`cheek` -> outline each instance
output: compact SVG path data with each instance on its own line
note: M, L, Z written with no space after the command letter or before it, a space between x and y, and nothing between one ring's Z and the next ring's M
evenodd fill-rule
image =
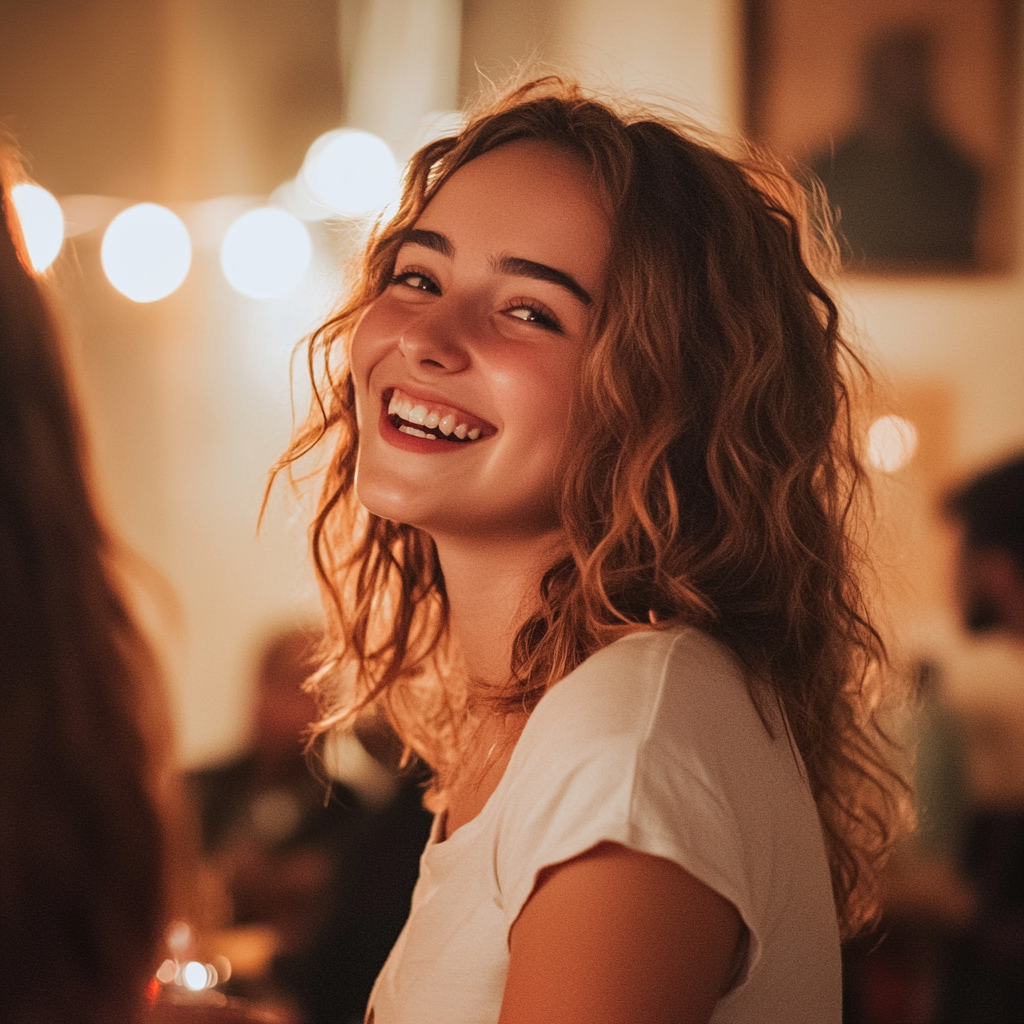
M350 350L350 364L355 385L357 417L362 428L362 407L367 400L371 377L374 369L394 346L391 339L398 336L398 332L393 332L382 310L375 306L371 306L358 325L353 335Z
M373 305L362 318L354 333L351 346L351 365L357 384L365 384L371 368L379 358L384 346L386 334L380 313Z
M515 411L515 421L537 438L563 437L568 420L568 412L572 396L576 388L579 369L578 352L555 352L543 359L512 359L492 367L492 382L503 394L505 407Z

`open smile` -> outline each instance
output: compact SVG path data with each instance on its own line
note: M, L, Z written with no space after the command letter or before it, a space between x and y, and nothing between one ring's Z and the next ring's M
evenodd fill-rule
M396 388L384 389L382 400L386 410L386 416L392 427L403 434L429 440L465 444L496 434L496 427L458 408L431 401L422 400L409 395Z

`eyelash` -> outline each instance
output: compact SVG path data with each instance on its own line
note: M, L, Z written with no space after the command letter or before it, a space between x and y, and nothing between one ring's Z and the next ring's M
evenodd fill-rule
M505 304L499 312L510 314L516 310L524 309L529 311L531 318L513 317L525 323L533 324L545 330L562 333L561 323L552 311L538 301L520 297L516 297ZM393 275L389 284L395 286L403 286L416 290L440 295L440 289L433 277L424 270L414 267L409 267ZM421 278L423 283L418 285L409 283L412 278Z
M441 291L432 276L425 271L414 267L410 267L393 275L390 282L393 285L401 285L415 290L432 292L437 294ZM430 287L423 287L419 285L409 284L409 278L420 278Z
M532 315L534 319L527 320L523 318L515 317L526 323L531 323L546 330L560 333L562 329L561 323L551 310L538 302L520 297L506 303L501 312L510 314L513 310L522 309L528 310Z

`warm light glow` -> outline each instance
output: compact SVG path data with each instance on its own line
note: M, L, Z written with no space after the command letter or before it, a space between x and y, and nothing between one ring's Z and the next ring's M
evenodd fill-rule
M887 415L875 420L868 432L868 458L872 465L886 473L895 472L910 462L915 454L918 443L918 433L913 424L905 418L893 415Z
M173 983L177 975L178 965L176 961L168 958L163 961L156 972L155 976L158 981L165 985Z
M230 960L226 957L222 955L214 956L214 967L218 974L220 981L225 982L229 980L233 971Z
M269 202L277 207L285 209L301 220L311 222L328 220L336 216L334 211L313 199L302 180L301 176L291 179L278 186L270 196Z
M311 262L312 248L308 231L300 220L285 210L272 207L263 207L245 212L229 228L222 243L220 255L222 268L229 283L242 294L257 299L272 299L282 297L293 291L304 278Z
M170 923L167 929L165 939L169 948L176 953L182 953L193 941L193 931L186 921L177 920Z
M193 991L198 991L207 987L210 979L206 966L198 961L190 961L183 966L181 976L184 986Z
M128 298L140 303L156 301L169 295L177 289L186 277L191 263L191 244L187 229L180 219L167 208L151 203L142 203L122 211L109 225L104 235L101 248L101 261L105 272L112 285Z
M378 213L399 195L399 172L394 156L385 142L371 133L350 129L340 129L325 134L315 141L307 153L301 174L302 183L314 200L345 216L359 216Z
M11 196L19 221L32 267L38 273L48 268L60 251L64 237L64 218L60 205L54 196L42 187L34 184L24 183L13 186Z
M330 776L344 783L356 791L363 802L371 808L385 807L394 796L396 785L396 777L369 754L354 735L335 729L327 738L323 751L323 762Z

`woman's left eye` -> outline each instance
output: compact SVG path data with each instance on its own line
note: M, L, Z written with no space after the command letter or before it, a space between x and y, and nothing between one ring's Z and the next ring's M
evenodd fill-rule
M550 331L561 331L561 324L552 312L540 306L517 301L506 306L503 312L510 317L534 324Z
M391 285L402 285L420 291L435 293L440 291L436 283L430 276L423 272L415 269L410 269L394 274L391 280Z

